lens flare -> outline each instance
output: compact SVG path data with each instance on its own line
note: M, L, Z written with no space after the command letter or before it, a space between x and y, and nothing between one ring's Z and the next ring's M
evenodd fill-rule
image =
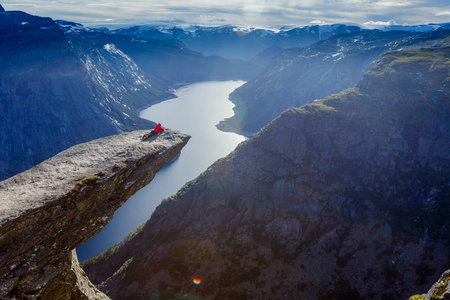
M201 279L199 278L194 277L193 279L193 283L196 285L199 285L201 283Z

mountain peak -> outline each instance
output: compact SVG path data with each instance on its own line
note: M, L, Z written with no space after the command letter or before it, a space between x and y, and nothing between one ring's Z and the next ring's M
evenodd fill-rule
M0 12L5 11L5 10L0 3Z

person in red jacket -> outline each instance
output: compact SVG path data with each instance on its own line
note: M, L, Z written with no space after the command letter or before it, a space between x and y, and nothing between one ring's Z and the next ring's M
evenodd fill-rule
M149 133L144 135L143 138L144 140L149 138L159 133L164 131L164 128L160 125L162 124L158 123L153 130Z
M157 133L164 131L164 129L159 122L155 127L153 131L155 131Z

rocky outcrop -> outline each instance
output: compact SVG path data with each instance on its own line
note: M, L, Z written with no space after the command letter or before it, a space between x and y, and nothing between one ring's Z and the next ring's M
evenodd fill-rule
M443 273L439 280L435 283L425 296L423 300L450 299L450 270L447 270L447 271Z
M418 294L410 297L408 300L441 300L450 299L450 270L446 270L439 279L430 289L426 294Z
M403 51L389 53L365 75L356 87L305 106L288 110L237 148L231 155L218 161L199 177L187 184L174 196L162 202L139 233L112 251L83 265L89 279L114 299L135 299L164 297L224 299L406 299L414 292L425 291L450 264L449 256L450 124L449 47L411 52ZM199 286L192 283L192 277L202 278Z
M354 86L378 59L388 51L417 47L430 46L435 43L440 44L447 43L450 29L421 35L409 32L365 32L337 35L306 48L301 49L297 48L287 50L275 58L265 71L236 90L230 96L230 100L235 104L234 111L234 116L221 123L218 127L222 130L239 132L249 135L258 131L287 109L304 105Z
M45 161L33 168L0 183L0 299L102 299L107 297L93 286L86 277L80 267L74 249L94 236L110 221L115 210L121 206L131 195L151 181L157 172L177 155L188 141L189 136L167 129L161 134L148 140L140 140L146 131L135 131L100 139L74 146Z

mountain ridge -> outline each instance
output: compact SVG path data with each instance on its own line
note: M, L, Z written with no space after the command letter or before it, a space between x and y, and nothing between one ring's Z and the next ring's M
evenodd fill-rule
M113 33L94 30L86 27L80 24L60 20L56 22L66 33L72 36L77 36L83 39L89 39L99 43L113 43L115 46L128 55L152 78L157 77L171 87L186 83L209 80L247 79L251 78L261 71L262 67L251 62L244 61L239 59L228 59L220 57L216 55L205 55L199 52L194 51L187 47L182 41L174 39L158 39Z
M117 34L123 34L142 37L161 39L177 39L184 42L191 49L210 55L218 55L230 58L253 59L256 55L273 46L281 47L284 49L295 47L307 47L321 40L324 40L336 34L364 31L400 31L423 32L450 27L450 23L434 24L411 26L393 25L364 27L356 24L338 24L328 25L315 25L283 27L279 29L274 29L246 26L227 25L211 27L212 26L192 26L184 28L178 26L150 25L140 25L116 29L108 31Z
M353 86L360 80L365 72L386 52L404 49L414 49L449 45L449 36L450 30L439 30L424 34L404 32L365 32L337 35L304 49L294 48L286 50L273 59L266 69L256 77L234 91L230 96L230 100L235 104L233 116L220 123L218 127L222 130L239 132L249 135L258 131L286 109L303 105Z

